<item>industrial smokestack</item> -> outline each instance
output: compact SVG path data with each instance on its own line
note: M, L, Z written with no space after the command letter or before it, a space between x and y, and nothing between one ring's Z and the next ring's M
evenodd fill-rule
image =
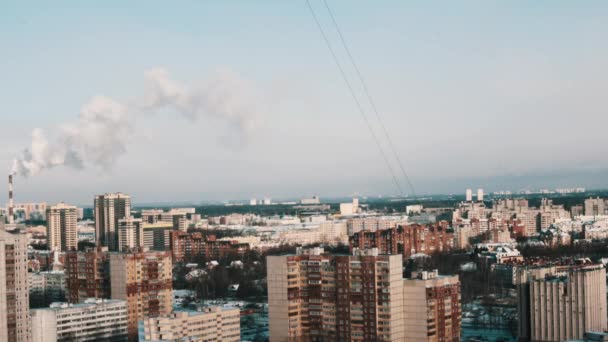
M8 185L9 205L8 212L9 218L9 222L10 224L14 224L14 210L13 189L13 175L9 173L8 180Z

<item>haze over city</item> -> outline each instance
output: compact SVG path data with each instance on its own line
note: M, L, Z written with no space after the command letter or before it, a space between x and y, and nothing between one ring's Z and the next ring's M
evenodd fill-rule
M85 137L79 148L81 169L61 165L15 180L21 200L49 200L89 204L91 194L117 188L132 193L140 202L217 200L269 196L278 197L398 194L388 171L337 70L304 3L280 2L262 5L256 2L185 2L178 5L160 2L126 3L111 1L92 5L5 3L0 18L0 40L4 43L0 72L5 80L1 93L3 129L0 139L0 162L9 172L14 158L20 158L25 148L32 149L32 132L39 127L51 143L63 139L66 125ZM602 94L606 84L608 48L606 41L608 5L595 0L575 5L566 1L538 2L391 2L382 7L368 2L335 1L332 8L403 162L419 194L461 192L464 187L479 185L491 190L570 186L605 189L608 164L602 152L608 147L603 128L608 122ZM77 121L91 101L100 95L127 107L125 120L111 130L120 142L103 151L111 156L91 156L86 147L92 133ZM149 72L160 69L178 86L211 102L192 111L160 101L157 109L144 106L149 97ZM340 45L321 4L314 4L333 44ZM359 95L362 91L343 50L336 50ZM405 193L411 192L400 176Z
M608 4L604 1L411 1L311 0L289 1L80 1L28 2L9 0L0 4L0 185L0 253L0 342L332 342L608 342L608 150L605 91L608 87Z

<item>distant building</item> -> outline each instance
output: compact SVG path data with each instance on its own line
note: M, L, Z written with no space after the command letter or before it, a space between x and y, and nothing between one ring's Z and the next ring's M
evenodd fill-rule
M608 207L606 204L606 200L598 197L596 198L590 198L585 200L584 203L584 212L586 216L592 216L605 215L606 213L606 208Z
M65 251L77 249L78 242L77 235L77 222L78 212L77 207L68 205L64 203L60 203L46 209L47 227L47 245L49 250Z
M192 341L216 341L237 342L241 340L240 335L240 310L237 308L229 309L225 309L218 307L210 307L201 312L176 312L163 316L145 319L140 322L139 337L139 342L144 342L148 341L153 342Z
M483 202L484 200L484 193L483 189L479 188L478 190L477 188L477 201L479 202Z
M421 253L429 254L448 251L454 249L454 233L448 230L447 222L443 221L442 223L430 225L401 225L397 227L373 232L363 231L353 234L349 240L351 250L358 249L378 248L381 254L402 254L404 259L409 258L412 254Z
M118 342L127 340L127 309L126 302L122 300L93 299L86 300L83 304L54 303L49 308L32 310L31 315L33 342L61 342L84 341L114 341Z
M575 218L584 214L584 206L582 205L572 205L570 211L572 220L573 219L575 219Z
M29 293L27 265L27 252L28 240L26 234L12 234L0 229L0 341L13 342L27 342L31 341L31 332L29 322Z
M253 199L250 199L249 205L253 206L257 205L257 200L255 198L251 198Z
M367 231L374 232L380 230L397 227L399 225L406 225L408 221L407 217L397 216L373 216L371 217L359 217L351 218L347 220L347 234L351 236L356 233L364 230Z
M138 335L138 321L144 320L151 317L157 317L170 314L172 310L172 263L170 254L166 252L142 252L135 251L128 253L110 253L111 289L112 299L127 300L128 322L128 333L130 341L137 341Z
M14 210L17 211L22 212L24 216L22 217L26 220L46 220L47 203L41 202L39 203L16 203L14 206Z
M141 211L141 214L143 222L149 224L154 224L160 221L164 212L162 209L147 209Z
M352 255L326 255L322 248L298 249L296 255L278 256L267 256L270 336L271 341L403 341L407 340L428 341L458 341L460 337L460 287L457 276L445 278L427 273L425 279L402 279L403 258L399 255L381 255L377 249L365 250L355 250Z
M340 215L343 216L351 216L356 214L360 212L359 203L358 199L357 198L353 198L352 202L348 203L340 203Z
M98 246L107 246L111 252L119 250L118 231L119 220L130 216L131 206L131 196L120 193L108 193L96 196L94 202L94 209L97 245Z
M473 198L473 194L472 189L466 189L465 196L465 201L468 202L472 202Z
M318 196L314 196L311 198L304 198L300 200L300 204L307 205L311 205L320 204L320 199Z
M170 249L170 235L173 230L173 224L160 221L152 224L147 223L146 224L144 220L143 228L144 246L150 250L165 251Z
M199 256L203 256L207 259L212 260L217 260L230 254L243 255L249 248L249 244L236 241L217 240L214 235L206 236L199 232L187 233L180 231L171 231L171 253L174 262L192 261Z
M406 206L406 215L417 214L421 213L423 209L423 205L419 204L415 205L410 205Z
M138 219L131 217L126 217L118 220L118 246L119 250L138 248L144 247L144 228L142 219Z

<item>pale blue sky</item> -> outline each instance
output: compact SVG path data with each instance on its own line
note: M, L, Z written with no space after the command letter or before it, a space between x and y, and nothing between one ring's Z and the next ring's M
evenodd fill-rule
M89 203L96 192L127 191L140 201L156 201L300 196L304 195L395 194L390 178L306 7L303 1L43 1L39 2L5 1L0 5L0 164L7 165L29 142L33 127L52 131L59 125L76 119L82 105L97 94L124 101L143 93L143 72L154 67L165 67L176 79L188 85L203 82L217 69L230 69L253 83L263 99L264 113L255 132L239 145L221 143L225 135L223 124L213 121L189 122L167 112L138 123L126 152L109 172L91 168L80 170L57 168L28 179L17 179L17 200L39 200ZM605 94L608 72L608 3L601 1L329 1L407 168L419 193L460 191L463 186L508 187L514 190L528 185L525 175L557 174L548 185L606 187L605 177L586 177L587 172L600 173L608 167L605 151L608 147ZM311 0L337 50L340 46L321 1ZM349 75L354 76L342 51L338 50ZM492 180L509 178L503 184Z

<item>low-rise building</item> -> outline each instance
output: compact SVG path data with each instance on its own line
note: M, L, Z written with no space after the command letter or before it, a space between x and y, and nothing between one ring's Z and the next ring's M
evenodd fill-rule
M96 299L92 298L80 304L54 303L48 308L31 310L32 342L68 342L77 341L82 342L91 341L127 341L127 309L126 302L121 300Z
M236 342L240 341L240 310L236 308L227 309L219 307L210 307L201 312L174 312L168 315L140 320L139 341L161 342L184 341L217 341Z

